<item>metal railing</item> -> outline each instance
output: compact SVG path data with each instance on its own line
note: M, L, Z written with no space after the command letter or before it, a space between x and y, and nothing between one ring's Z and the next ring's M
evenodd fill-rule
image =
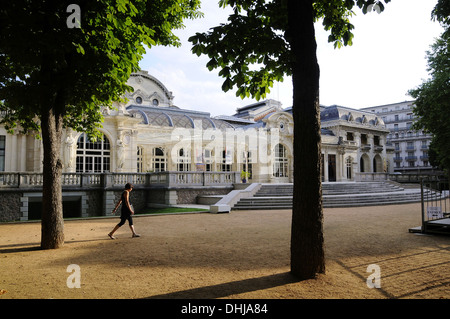
M450 201L449 184L448 180L436 178L430 179L421 179L421 203L422 225L422 232L427 233L443 233L450 234Z

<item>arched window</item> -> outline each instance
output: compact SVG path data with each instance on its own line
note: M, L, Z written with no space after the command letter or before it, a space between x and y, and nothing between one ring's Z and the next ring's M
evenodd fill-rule
M373 159L373 172L375 173L379 173L383 172L383 162L381 156L377 154Z
M360 172L363 173L369 173L370 171L370 160L368 155L367 154L363 154L360 159Z
M153 148L152 155L152 168L153 172L162 172L166 171L166 160L165 156L164 151L162 148L156 147L158 148Z
M288 153L286 148L281 144L277 144L275 147L275 154L273 172L273 176L276 177L288 177Z
M110 170L110 143L108 139L105 135L93 142L87 135L88 134L82 133L77 142L76 172L92 172L96 173L109 172Z

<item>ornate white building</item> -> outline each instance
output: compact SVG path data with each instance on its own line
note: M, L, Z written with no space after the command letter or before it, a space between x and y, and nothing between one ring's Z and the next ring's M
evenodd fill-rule
M252 182L293 182L293 121L291 109L282 109L281 104L273 100L268 100L241 108L232 116L211 117L209 113L182 109L173 104L174 96L159 80L143 71L132 75L127 83L135 89L133 93L127 93L128 103L115 103L115 110L104 109L105 120L101 131L105 138L94 143L84 134L69 129L65 131L61 153L65 173L72 173L192 171L249 172L246 177ZM373 179L373 174L391 172L393 167L392 157L393 151L387 144L386 137L389 133L380 117L373 113L337 106L321 107L323 168L323 181L355 181ZM9 134L0 126L0 172L42 172L42 143L32 135Z
M126 182L131 182L137 187L132 195L135 208L140 212L150 205L195 204L199 196L231 194L245 178L246 183L288 183L293 181L294 164L293 155L293 120L291 108L283 109L279 101L267 100L237 109L236 114L213 117L208 113L182 109L174 105L174 95L158 80L144 71L131 75L128 84L134 88L134 92L126 94L127 103L115 103L114 110L103 108L104 122L100 130L103 134L103 139L93 142L84 134L67 128L64 133L61 155L63 163L63 204L65 217L80 217L110 215ZM394 148L388 145L386 138L389 133L380 117L374 113L337 106L321 107L323 168L322 181L327 182L384 180L393 169L393 156ZM42 165L43 155L41 142L32 135L10 134L0 125L0 221L40 219L42 197Z
M323 173L325 181L343 181L354 180L358 181L383 179L384 173L393 173L393 162L392 158L394 149L387 140L387 136L389 132L382 119L375 114L359 110L352 109L340 106L330 106L322 109L321 114L322 140L322 148L324 168Z

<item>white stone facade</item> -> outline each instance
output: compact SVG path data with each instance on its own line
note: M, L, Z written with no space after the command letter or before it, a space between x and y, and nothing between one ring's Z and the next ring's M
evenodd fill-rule
M338 106L324 107L321 111L322 143L323 164L324 162L323 181L363 181L381 179L384 173L391 173L393 168L392 157L392 148L387 141L386 137L389 132L381 118L373 114L359 110Z
M146 72L142 71L131 76L128 84L134 88L134 92L126 94L128 101L124 103L115 103L115 110L104 109L105 120L100 130L105 137L102 141L92 142L83 134L69 129L65 130L61 152L65 173L86 172L150 172L173 171L246 172L241 177L251 182L279 183L293 181L293 121L291 109L282 109L280 102L268 100L241 108L232 116L211 117L209 113L182 109L174 105L174 96L161 82ZM387 144L387 136L390 132L386 128L382 118L376 114L337 106L322 107L321 114L322 127L323 181L357 181L374 179L374 175L393 171L392 150ZM9 134L0 126L0 172L42 172L42 143L31 135Z

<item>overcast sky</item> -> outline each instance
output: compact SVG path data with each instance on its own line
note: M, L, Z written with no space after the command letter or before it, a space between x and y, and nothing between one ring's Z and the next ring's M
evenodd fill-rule
M427 77L426 51L443 30L438 23L431 21L431 12L437 0L392 0L381 15L375 12L364 15L359 9L355 9L356 14L351 21L355 26L353 45L339 49L334 49L333 44L327 42L328 35L320 23L316 24L317 53L321 71L320 84L320 104L325 105L340 105L359 109L365 107L395 103L413 99L406 94L408 90L417 86ZM208 71L206 65L208 58L203 56L199 57L191 53L191 44L186 40L197 32L203 32L226 21L230 11L219 8L216 0L203 0L201 9L205 18L185 21L186 28L175 32L183 44L180 48L170 47L154 47L148 50L140 64L141 68L162 81L174 95L174 104L181 108L210 112L212 116L234 114L237 108L257 102L251 99L240 99L235 96L235 90L225 93L220 89L224 79L218 76L218 70ZM286 77L283 83L275 84L267 98L281 101L284 108L292 106L292 85L290 77Z

